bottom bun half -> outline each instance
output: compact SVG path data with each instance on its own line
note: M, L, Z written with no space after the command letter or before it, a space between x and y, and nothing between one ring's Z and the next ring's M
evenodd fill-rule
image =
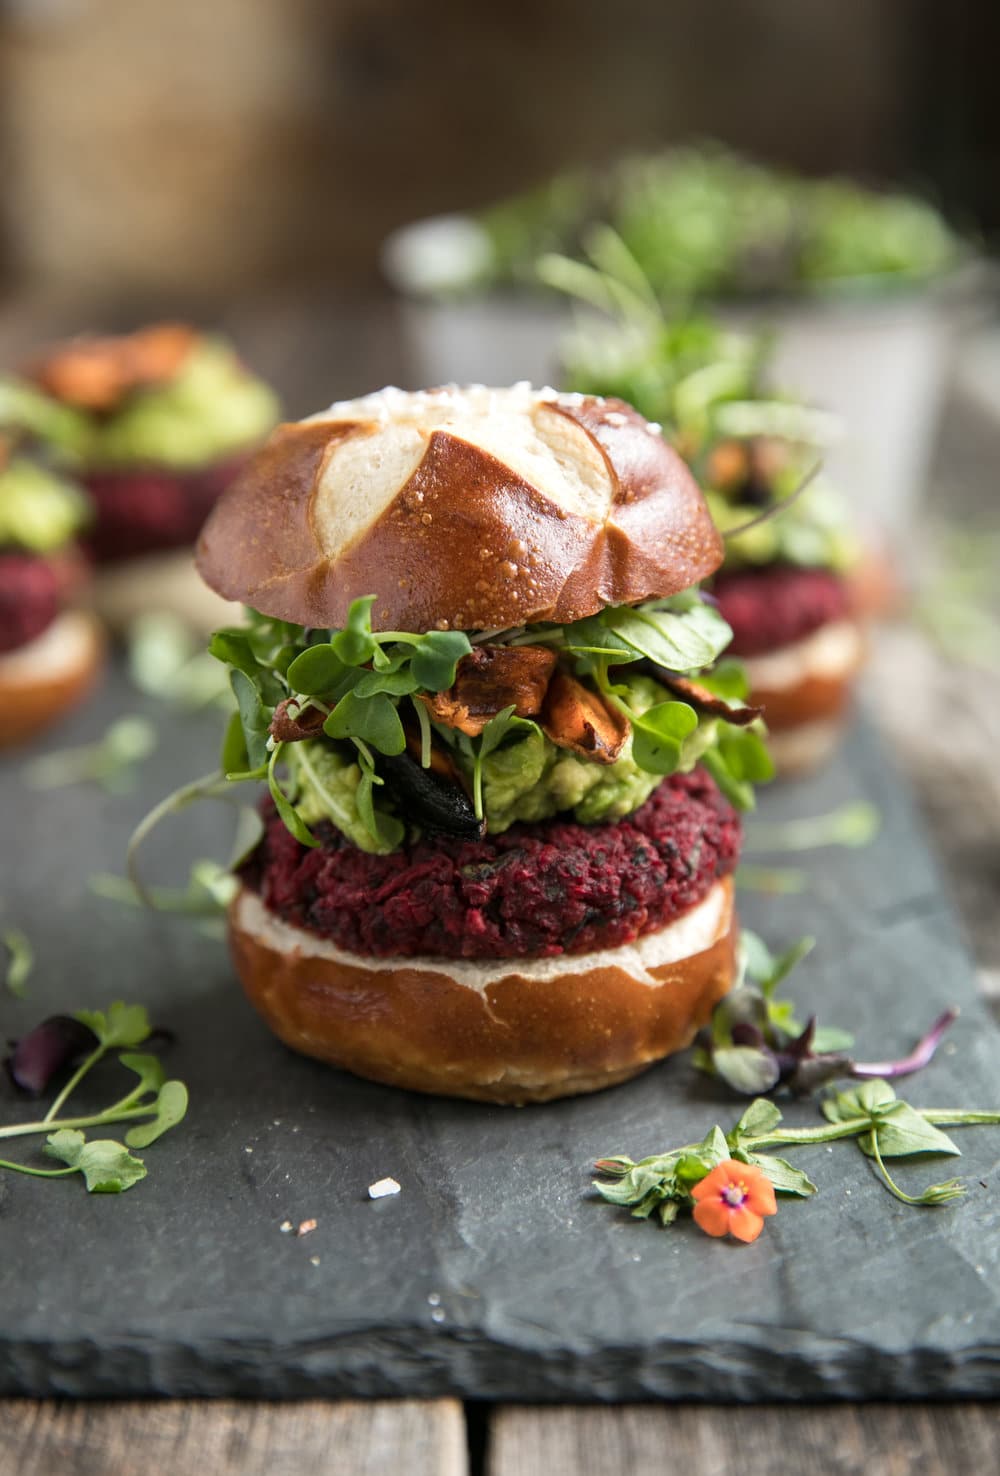
M716 882L706 897L674 922L625 946L573 957L478 962L424 958L370 959L344 952L326 940L280 921L249 888L241 890L230 910L230 947L244 990L269 1026L288 1046L364 1077L417 1091L516 1105L590 1092L625 1081L667 1055L687 1046L733 982L737 932L731 878Z
M40 636L23 646L0 656L0 747L15 744L29 739L55 722L84 698L95 684L103 665L104 642L100 626L93 616L84 611L67 611L59 616Z

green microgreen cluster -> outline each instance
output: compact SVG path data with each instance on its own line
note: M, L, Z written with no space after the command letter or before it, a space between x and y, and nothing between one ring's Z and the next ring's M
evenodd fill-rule
M188 1102L187 1088L180 1080L168 1080L157 1056L133 1051L150 1037L153 1030L144 1007L116 1002L105 1011L79 1011L71 1018L94 1043L40 1119L0 1126L0 1140L45 1136L44 1153L65 1165L57 1170L0 1158L0 1167L35 1177L52 1178L81 1173L89 1192L116 1193L127 1190L147 1175L145 1163L128 1150L146 1148L185 1118ZM109 1055L139 1079L125 1094L100 1111L75 1114L64 1112L68 1102L96 1066ZM45 1022L17 1048L27 1058L33 1055L42 1058L51 1053L61 1018ZM108 1127L125 1122L136 1123L125 1134L124 1143L109 1139L88 1140L83 1129Z
M728 1133L715 1125L701 1141L636 1161L621 1153L602 1158L594 1165L604 1177L594 1183L601 1197L643 1219L656 1215L662 1225L669 1225L694 1204L691 1190L718 1165L728 1159L757 1166L780 1194L809 1197L817 1188L804 1172L767 1150L824 1145L852 1138L865 1156L873 1160L881 1183L895 1198L911 1206L937 1206L961 1196L966 1190L957 1178L930 1185L915 1195L904 1191L891 1176L884 1160L938 1154L957 1155L961 1152L940 1126L1000 1124L1000 1113L914 1107L898 1098L888 1082L876 1079L828 1096L822 1104L825 1125L799 1128L783 1126L781 1110L765 1097L755 1099Z
M476 817L483 818L483 763L499 747L540 731L533 719L517 717L512 707L499 711L476 738L434 721L419 697L443 692L453 685L459 661L474 649L469 636L459 631L374 631L371 621L372 596L353 601L343 630L309 630L251 613L248 626L220 630L211 638L210 653L227 666L236 704L223 743L221 768L228 781L266 781L279 814L291 832L306 846L317 842L296 806L296 779L301 765L322 797L322 779L309 758L312 742L325 740L350 753L361 774L353 797L373 849L392 850L405 838L404 821L383 798L379 758L399 756L407 746L406 730L418 735L422 764L429 766L432 737L453 752L468 775ZM694 591L634 607L613 607L569 625L524 626L472 637L509 645L541 644L556 650L568 666L630 720L633 762L649 774L666 775L702 761L734 804L752 806L754 786L774 773L757 725L739 728L716 716L707 719L663 688L664 700L640 711L616 676L617 670L637 663L674 674L698 674L699 682L729 702L746 696L745 682L732 663L706 673L730 639L729 627ZM287 717L311 720L310 740L292 743L275 737L272 729L279 704ZM282 767L291 760L293 788L286 787ZM337 804L332 798L325 812L337 824Z
M555 249L576 255L597 222L612 225L626 243L661 301L676 305L701 299L807 291L817 292L883 290L940 273L961 258L959 242L935 207L913 196L878 192L845 178L812 179L768 168L715 142L631 156L591 169L573 169L482 212L477 219L482 239L472 235L465 252L451 251L433 281L440 292L532 280L532 263L540 252Z
M840 435L836 419L769 386L770 341L763 335L751 336L730 331L704 318L667 318L647 278L622 239L607 226L595 228L586 238L585 260L549 254L538 260L537 273L545 283L607 316L608 321L585 319L567 339L562 348L564 382L570 390L622 398L658 425L690 464L705 492L714 520L728 538L727 567L783 561L809 566L844 568L854 561L856 550L846 506L826 482L813 482L805 498L793 498L824 449ZM712 452L721 442L752 442L759 439L782 444L782 463L769 472L767 487L715 486ZM782 516L747 526L760 516L763 499L782 506Z

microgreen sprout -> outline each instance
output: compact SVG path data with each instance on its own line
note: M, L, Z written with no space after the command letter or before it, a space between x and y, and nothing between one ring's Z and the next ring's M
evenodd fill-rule
M157 1056L132 1049L148 1040L153 1031L145 1008L116 1001L105 1011L79 1011L73 1016L52 1017L19 1042L12 1059L11 1074L16 1083L43 1089L50 1075L83 1056L41 1119L0 1126L0 1140L45 1135L45 1153L64 1162L63 1169L45 1169L19 1161L0 1159L0 1167L36 1177L61 1177L79 1171L89 1192L123 1192L147 1175L144 1163L129 1152L129 1148L145 1148L184 1118L189 1097L184 1083L168 1079ZM138 1079L128 1091L104 1110L73 1115L65 1113L66 1104L97 1065L110 1054ZM136 1124L126 1131L124 1144L108 1139L86 1140L84 1129L127 1123Z
M52 789L87 781L98 783L110 791L123 791L132 787L137 766L155 750L157 743L156 729L148 719L136 716L127 716L114 721L102 738L91 744L47 754L32 761L26 768L26 779L31 788Z
M956 1179L929 1185L916 1195L905 1192L891 1177L884 1160L932 1155L959 1155L960 1150L940 1127L1000 1124L1000 1112L966 1112L951 1109L915 1108L898 1098L888 1082L877 1079L829 1096L821 1106L827 1122L817 1127L783 1127L781 1111L765 1097L753 1101L728 1133L715 1125L701 1141L637 1161L621 1153L596 1160L595 1166L602 1177L593 1185L604 1200L627 1209L637 1218L657 1217L662 1225L671 1225L681 1213L692 1211L701 1197L696 1187L724 1164L731 1179L740 1163L762 1172L778 1195L809 1197L818 1191L804 1172L768 1150L819 1146L851 1138L871 1161L884 1188L906 1205L929 1207L942 1205L964 1194L964 1185Z

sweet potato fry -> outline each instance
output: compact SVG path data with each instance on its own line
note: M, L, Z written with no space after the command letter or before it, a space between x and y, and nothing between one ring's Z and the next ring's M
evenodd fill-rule
M566 748L594 762L608 765L616 761L629 737L631 726L627 718L607 704L600 695L590 690L572 676L560 671L555 674L550 682L541 718L542 731L558 747Z
M31 373L35 381L53 397L82 409L97 412L110 412L132 391L141 387L169 381L175 376L194 345L197 336L194 330L182 324L158 324L129 335L81 338L57 348L35 365Z
M470 736L478 736L491 718L513 704L517 716L534 717L541 711L556 659L555 653L543 647L510 647L483 645L477 647L458 663L455 684L445 692L421 698L433 719L446 726L453 727Z
M699 712L709 716L723 717L730 723L740 726L748 725L763 713L763 707L747 705L741 702L732 705L695 681L668 673L661 668L655 668L653 674L658 682Z

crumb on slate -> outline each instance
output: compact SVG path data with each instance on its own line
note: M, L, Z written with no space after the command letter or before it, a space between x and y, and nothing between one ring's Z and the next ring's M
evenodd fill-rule
M372 1200L399 1194L402 1186L393 1178L387 1177L368 1185L368 1195Z

